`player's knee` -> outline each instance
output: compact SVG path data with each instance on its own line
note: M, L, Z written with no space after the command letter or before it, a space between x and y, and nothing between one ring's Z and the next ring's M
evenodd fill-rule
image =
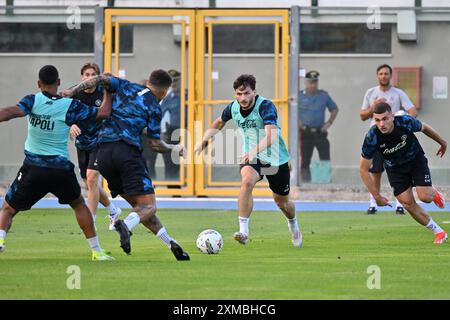
M251 178L244 177L241 182L241 187L245 189L251 189L253 188L255 184L254 180L250 177Z
M98 188L98 177L94 175L88 175L87 178L87 183L88 189L91 189Z
M3 207L1 209L3 214L5 214L12 217L13 216L18 212L17 210L12 207L5 201L4 202Z
M145 205L139 205L132 209L145 219L147 219L155 215L155 214L157 210L156 205L151 205L149 204Z
M433 197L434 198L432 193L418 193L418 196L421 201L427 203L431 203L433 201Z
M399 199L399 201L406 210L410 211L410 210L416 203L414 199Z

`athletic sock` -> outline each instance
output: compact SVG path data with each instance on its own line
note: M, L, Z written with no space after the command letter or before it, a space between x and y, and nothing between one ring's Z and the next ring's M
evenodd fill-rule
M370 205L368 206L378 208L378 206L375 199L371 193L370 194Z
M171 241L175 241L176 242L168 233L165 228L166 227L162 227L158 232L156 235L159 238L166 244L170 247L170 243Z
M110 217L111 216L113 216L116 212L116 207L113 202L110 202L110 205L106 207L108 209Z
M293 219L285 219L287 220L290 233L293 234L297 232L298 232L299 228L298 223L296 215Z
M6 236L6 231L4 230L0 230L0 239L3 239L4 240Z
M242 233L248 236L249 234L249 218L241 217L239 217L239 221L240 233Z
M98 252L102 252L102 248L100 246L99 241L97 236L87 239L88 242L92 250Z
M430 216L430 219L426 227L430 230L435 234L437 234L443 231L443 230L439 225L435 223L433 219Z
M140 218L138 214L136 212L132 212L125 218L124 222L126 225L129 231L133 231L131 230L136 227L140 222Z

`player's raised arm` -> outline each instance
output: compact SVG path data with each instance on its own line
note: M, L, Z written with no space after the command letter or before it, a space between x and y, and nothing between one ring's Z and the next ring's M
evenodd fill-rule
M447 146L447 142L439 135L439 133L430 126L425 123L422 123L422 129L421 131L426 135L435 141L440 145L440 147L437 152L436 155L441 157L445 154Z
M194 149L195 154L200 154L204 148L208 145L210 139L216 134L225 126L226 122L227 121L223 121L222 117L218 117L212 124L210 128L206 131L201 141L197 143Z
M8 121L12 119L20 117L24 117L26 115L22 109L21 109L16 105L17 106L13 106L5 107L0 109L0 122Z
M112 93L105 89L104 92L102 103L98 111L96 118L96 120L100 120L108 118L111 114L112 108Z
M111 79L113 79L112 77L105 75L98 75L82 82L79 84L71 88L66 89L61 92L60 95L66 97L71 97L78 93L87 89L95 88L99 85L110 90L112 82Z

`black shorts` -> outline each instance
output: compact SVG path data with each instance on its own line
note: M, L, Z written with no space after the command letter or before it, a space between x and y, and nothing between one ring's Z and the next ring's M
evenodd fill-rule
M82 150L77 148L77 152L78 160L80 175L83 179L87 179L87 169L89 169L99 171L96 159L97 157L97 148L95 148L91 150Z
M48 193L54 194L58 199L60 204L69 204L80 197L81 193L80 187L73 169L71 170L60 169L41 167L30 165L24 163L20 169L16 178L10 187L5 198L6 202L12 207L18 211L23 211L28 210Z
M122 141L117 141L113 142L100 144L98 148L97 155L98 168L103 177L107 180L110 191L113 198L119 195L135 195L154 194L154 189L144 159L140 150L136 147L128 144Z
M260 176L261 181L265 175L268 181L270 189L276 194L284 196L288 195L290 191L290 171L288 162L285 163L279 166L272 166L269 164L263 164L258 158L257 163L251 163L240 165L240 170L246 166L250 166L256 170Z
M431 174L428 166L428 162L424 154L420 153L416 157L415 159L409 162L397 167L391 168L386 168L387 173L389 182L394 191L394 195L396 196L402 193L411 187L418 186L432 186Z
M374 154L372 161L371 168L370 166L369 172L374 173L380 173L384 172L384 162L381 154L377 151Z

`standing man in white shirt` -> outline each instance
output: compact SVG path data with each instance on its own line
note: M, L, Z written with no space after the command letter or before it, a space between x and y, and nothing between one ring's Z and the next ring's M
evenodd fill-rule
M373 113L374 106L382 102L389 104L393 114L398 114L405 110L407 114L413 117L417 117L417 109L404 91L391 85L392 69L389 65L384 64L379 66L378 65L376 72L379 85L369 89L366 92L360 112L361 121L365 121L371 118L370 126L374 126ZM374 184L379 192L381 188L381 178L384 171L383 160L380 154L376 153L373 158L373 161L369 171L370 171ZM370 193L370 204L367 213L370 214L376 214L378 207L376 201ZM404 209L397 199L396 206L396 214L404 214Z

